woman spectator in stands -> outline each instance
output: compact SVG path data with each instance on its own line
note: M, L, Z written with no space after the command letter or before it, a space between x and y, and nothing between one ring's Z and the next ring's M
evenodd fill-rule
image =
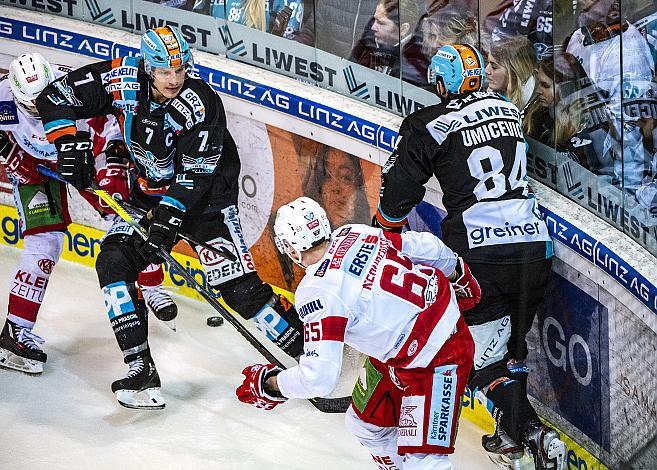
M283 0L211 0L194 9L217 18L226 19L231 22L238 23L260 31L265 31L275 35L292 39L301 29L304 13L303 1Z
M597 161L590 137L585 128L584 94L591 89L589 80L575 57L567 53L560 53L555 56L546 58L540 62L536 71L536 84L535 97L527 107L523 123L525 135L534 139L552 148L588 169L595 171Z
M513 36L492 42L485 71L490 90L498 92L506 97L521 110L527 105L534 91L535 83L533 73L537 65L537 61L532 44L525 36Z

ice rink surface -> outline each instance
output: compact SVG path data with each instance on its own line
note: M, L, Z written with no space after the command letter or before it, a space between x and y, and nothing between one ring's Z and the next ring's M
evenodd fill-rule
M111 382L123 376L127 370L109 325L95 273L92 269L61 260L54 270L35 331L47 341L43 348L49 355L43 374L35 377L0 369L0 422L2 426L0 470L49 469L141 469L310 470L329 469L338 470L375 469L369 455L351 436L345 428L342 415L322 414L306 401L291 401L271 411L262 411L241 403L235 398L234 391L242 379L241 371L246 365L265 362L228 322L217 328L206 327L205 319L213 312L207 304L176 295L180 312L177 321L178 332L173 332L151 316L150 344L162 381L162 391L167 403L163 411L129 410L118 405L110 389ZM481 448L479 428L462 419L454 459L457 469L473 470L494 468ZM3 323L7 303L9 279L18 261L19 250L1 246L0 251L1 318Z

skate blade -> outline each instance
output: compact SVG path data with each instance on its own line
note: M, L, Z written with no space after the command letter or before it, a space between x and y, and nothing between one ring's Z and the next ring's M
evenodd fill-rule
M17 371L31 375L40 375L43 371L43 363L33 359L28 359L18 356L7 350L0 348L0 368Z
M156 410L165 408L165 401L158 386L141 391L131 390L117 390L115 393L116 398L121 405L127 408L133 409Z
M555 438L550 442L548 446L547 453L548 461L556 465L550 468L553 470L563 470L565 466L566 446L564 442L557 438Z
M173 331L176 332L177 330L176 324L175 320L172 320L168 321L162 321L165 325Z

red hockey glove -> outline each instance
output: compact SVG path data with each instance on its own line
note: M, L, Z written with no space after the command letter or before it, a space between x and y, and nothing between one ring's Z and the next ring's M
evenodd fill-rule
M0 164L2 164L8 176L22 184L43 184L49 179L38 172L37 167L40 164L55 170L54 162L39 159L34 157L16 145L4 131L0 131Z
M106 167L99 170L96 176L97 183L100 189L107 191L114 199L120 198L118 199L125 201L129 199L129 190L127 176L127 169L126 165L112 163L108 163ZM103 200L99 198L99 205L102 210L107 213L114 213Z
M472 274L469 267L461 257L458 257L455 272L457 277L451 284L455 291L459 307L461 311L466 311L474 307L481 300L481 289L478 282Z
M237 397L241 402L246 403L261 409L270 410L288 400L277 392L266 392L264 384L267 379L278 374L283 369L273 364L264 365L260 364L256 364L243 369L242 373L245 377L241 386L236 389L236 393Z

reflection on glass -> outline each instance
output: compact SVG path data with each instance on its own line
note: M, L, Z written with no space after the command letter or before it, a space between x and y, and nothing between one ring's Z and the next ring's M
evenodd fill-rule
M351 53L349 60L384 74L402 78L412 83L422 86L426 85L426 71L428 64L427 58L422 54L421 41L416 33L417 28L420 18L420 7L417 0L379 0L376 6L374 14Z
M623 103L644 98L650 89L654 67L647 43L636 27L620 16L618 1L600 0L585 0L581 5L581 12L577 19L581 27L573 33L565 49L577 58L589 78L597 88L604 104L601 128L595 137L598 144L599 159L604 167L603 172L612 174L612 184L623 188L631 194L635 193L645 175L649 158L644 148L642 133L638 120L625 112Z
M588 81L580 65L572 55L565 53L560 53L553 57L548 57L540 62L536 71L536 84L535 97L526 109L524 123L526 135L535 139L544 144L556 149L561 154L585 168L595 169L595 155L588 131L585 127L584 107L586 103L585 94Z
M491 34L493 42L506 37L515 36L523 36L529 39L535 49L536 55L539 60L552 55L554 51L552 32L553 9L552 0L521 0L512 2L503 2L503 5L509 5L501 11L497 10L486 19L486 28Z
M204 12L214 17L228 20L228 21L241 24L257 30L292 39L299 33L302 27L304 12L303 0L294 1L288 0L209 0L202 6L197 6L195 10Z

